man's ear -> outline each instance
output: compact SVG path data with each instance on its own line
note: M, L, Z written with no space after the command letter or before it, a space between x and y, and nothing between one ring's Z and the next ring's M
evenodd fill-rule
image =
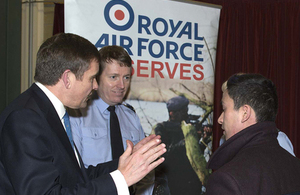
M251 116L252 113L253 115L251 107L248 105L244 105L244 107L243 105L241 109L242 113L242 120L241 122L243 123L247 121L248 121Z
M71 82L70 75L71 77L71 72L68 68L67 71L66 69L62 75L62 80L64 85L66 89L69 89L71 86Z

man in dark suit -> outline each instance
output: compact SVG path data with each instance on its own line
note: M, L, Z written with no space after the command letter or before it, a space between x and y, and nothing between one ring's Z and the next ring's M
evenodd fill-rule
M67 134L67 120L64 116L66 112L66 107L75 108L85 107L92 91L99 87L95 79L99 71L99 63L100 59L98 51L89 41L79 36L71 34L58 34L45 41L38 51L35 78L36 82L31 87L12 102L2 113L0 117L0 195L25 194L31 195L52 194L81 194L85 195L102 194L129 194L128 187L140 180L148 173L165 160L159 157L165 152L165 145L160 143L160 136L149 136L134 146L131 141L127 141L128 148L118 160L85 169L79 154L71 139L69 140Z
M239 195L251 195L256 194L267 195L300 194L300 160L292 155L280 146L277 140L278 131L275 122L278 106L277 94L275 85L268 79L258 74L237 74L232 76L223 84L222 89L223 93L222 102L223 111L217 122L222 125L226 141L213 154L208 163L208 168L216 170L209 178L207 188L207 195L226 195L230 194Z

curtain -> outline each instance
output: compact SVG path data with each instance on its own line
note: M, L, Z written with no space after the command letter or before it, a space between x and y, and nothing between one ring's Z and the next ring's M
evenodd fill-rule
M53 34L54 35L58 33L63 33L64 31L64 4L55 3L54 17Z
M222 6L220 21L217 52L215 80L214 123L214 139L213 148L214 150L218 147L220 138L222 134L222 130L217 120L222 111L220 101L222 96L221 87L222 83L228 79L233 74L240 72L255 73L259 73L272 80L275 84L277 88L279 107L276 121L277 127L288 135L294 147L294 151L297 157L300 157L300 133L297 131L300 126L300 106L298 97L300 97L299 90L300 80L299 76L300 48L300 1L296 0L200 0L203 2L220 5Z

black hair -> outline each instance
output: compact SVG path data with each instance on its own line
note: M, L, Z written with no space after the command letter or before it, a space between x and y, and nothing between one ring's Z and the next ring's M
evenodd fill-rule
M252 107L255 112L257 122L270 121L275 121L278 109L278 100L276 88L272 81L259 74L235 74L228 79L226 83L226 89L230 98L232 98L234 102L234 109L238 109L242 106L247 104Z

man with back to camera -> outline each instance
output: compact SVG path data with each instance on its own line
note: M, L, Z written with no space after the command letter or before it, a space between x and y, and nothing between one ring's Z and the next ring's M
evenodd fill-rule
M120 158L108 163L85 169L80 156L71 138L67 134L69 130L68 118L65 110L66 106L74 109L85 107L91 91L97 89L98 85L95 79L98 73L100 57L98 51L93 44L78 35L70 34L58 34L44 41L38 52L35 75L36 83L18 97L1 113L0 120L0 194L20 194L29 195L52 194L82 194L87 195L129 194L128 187L137 182L162 162L164 158L159 158L165 151L164 144L160 144L160 138L154 136L145 138L135 146L127 140L127 149Z
M216 171L209 177L206 195L241 194L245 195L262 194L271 195L294 194L300 194L300 160L292 155L280 146L277 140L278 131L275 124L278 106L276 87L270 80L258 74L235 74L228 79L222 86L223 95L222 100L223 111L217 122L222 125L226 140L214 153L208 163L208 168Z
M100 49L100 69L98 79L99 86L97 92L98 97L89 102L87 107L80 109L78 116L70 117L71 124L74 141L86 167L90 165L94 165L112 160L114 155L112 151L112 147L110 131L110 113L109 108L114 107L118 120L122 139L121 142L123 148L126 149L126 140L129 140L136 144L145 137L145 135L138 116L130 105L123 103L124 98L127 93L130 86L132 67L132 61L128 53L120 46L112 45L114 46L106 46ZM139 194L148 195L152 194L154 179L154 174L151 172L135 186L135 194Z

